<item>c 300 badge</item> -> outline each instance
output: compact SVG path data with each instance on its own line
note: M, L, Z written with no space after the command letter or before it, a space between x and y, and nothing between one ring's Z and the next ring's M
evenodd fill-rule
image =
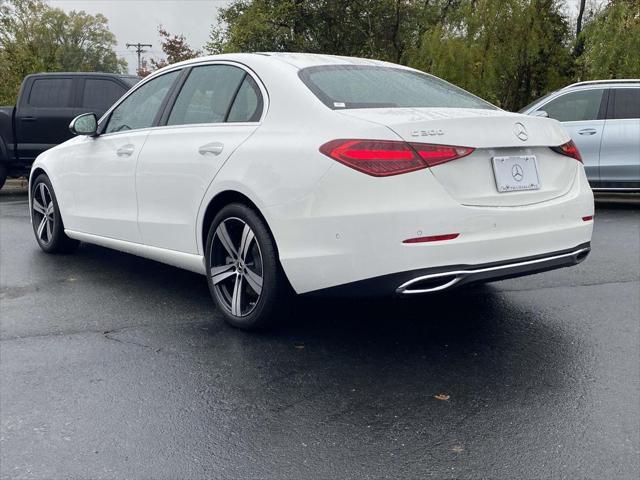
M437 136L444 135L444 131L441 129L431 129L427 130L415 130L411 131L411 135L415 137L422 136Z

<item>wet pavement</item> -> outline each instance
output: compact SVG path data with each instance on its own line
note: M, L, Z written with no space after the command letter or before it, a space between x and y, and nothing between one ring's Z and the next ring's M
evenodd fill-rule
M2 478L488 478L635 478L640 468L640 206L604 203L597 208L592 256L576 267L410 301L367 301L309 300L298 302L293 320L269 334L247 334L227 327L212 306L204 277L143 259L85 244L74 255L54 256L41 253L32 237L24 193L9 191L0 195L0 472Z

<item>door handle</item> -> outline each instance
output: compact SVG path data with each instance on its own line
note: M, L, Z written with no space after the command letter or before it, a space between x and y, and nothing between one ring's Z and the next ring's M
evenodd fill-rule
M198 150L199 154L204 155L214 155L216 156L222 153L225 144L218 142L212 142L201 146Z
M37 120L37 118L32 116L29 116L25 117L21 117L21 120L27 122L33 122Z
M592 128L587 128L578 131L578 134L583 135L593 135L597 133L597 130Z
M127 144L117 149L116 153L118 157L131 156L135 150L135 146L131 144Z

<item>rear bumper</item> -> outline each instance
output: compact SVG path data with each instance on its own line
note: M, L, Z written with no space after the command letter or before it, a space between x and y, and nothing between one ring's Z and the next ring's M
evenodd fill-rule
M487 207L462 205L453 199L426 170L374 181L345 168L332 170L311 196L300 202L269 208L266 215L275 237L284 271L296 292L302 294L328 290L342 290L354 284L357 291L363 284L370 294L393 293L404 283L423 275L438 274L458 268L463 270L518 263L523 259L546 258L550 261L526 266L513 265L500 271L464 273L456 278L454 284L462 284L482 279L482 274L497 278L531 273L573 264L572 258L550 259L559 254L570 253L590 243L593 226L593 195L582 169L565 195L543 202L515 207ZM407 238L459 234L455 239L426 243L403 243Z
M311 292L310 295L342 296L355 297L384 296L396 295L401 296L409 296L439 292L478 282L489 282L530 275L567 267L575 266L585 260L591 251L590 243L584 243L573 248L546 254L476 265L455 265L415 270L387 275Z

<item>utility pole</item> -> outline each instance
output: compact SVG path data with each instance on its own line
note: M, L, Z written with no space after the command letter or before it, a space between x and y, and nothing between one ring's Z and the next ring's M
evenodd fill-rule
M137 71L140 71L142 67L142 53L145 53L144 47L148 47L150 48L153 46L150 44L137 43L133 44L127 43L126 46L127 48L134 47L136 48L137 57L138 61L138 67Z

